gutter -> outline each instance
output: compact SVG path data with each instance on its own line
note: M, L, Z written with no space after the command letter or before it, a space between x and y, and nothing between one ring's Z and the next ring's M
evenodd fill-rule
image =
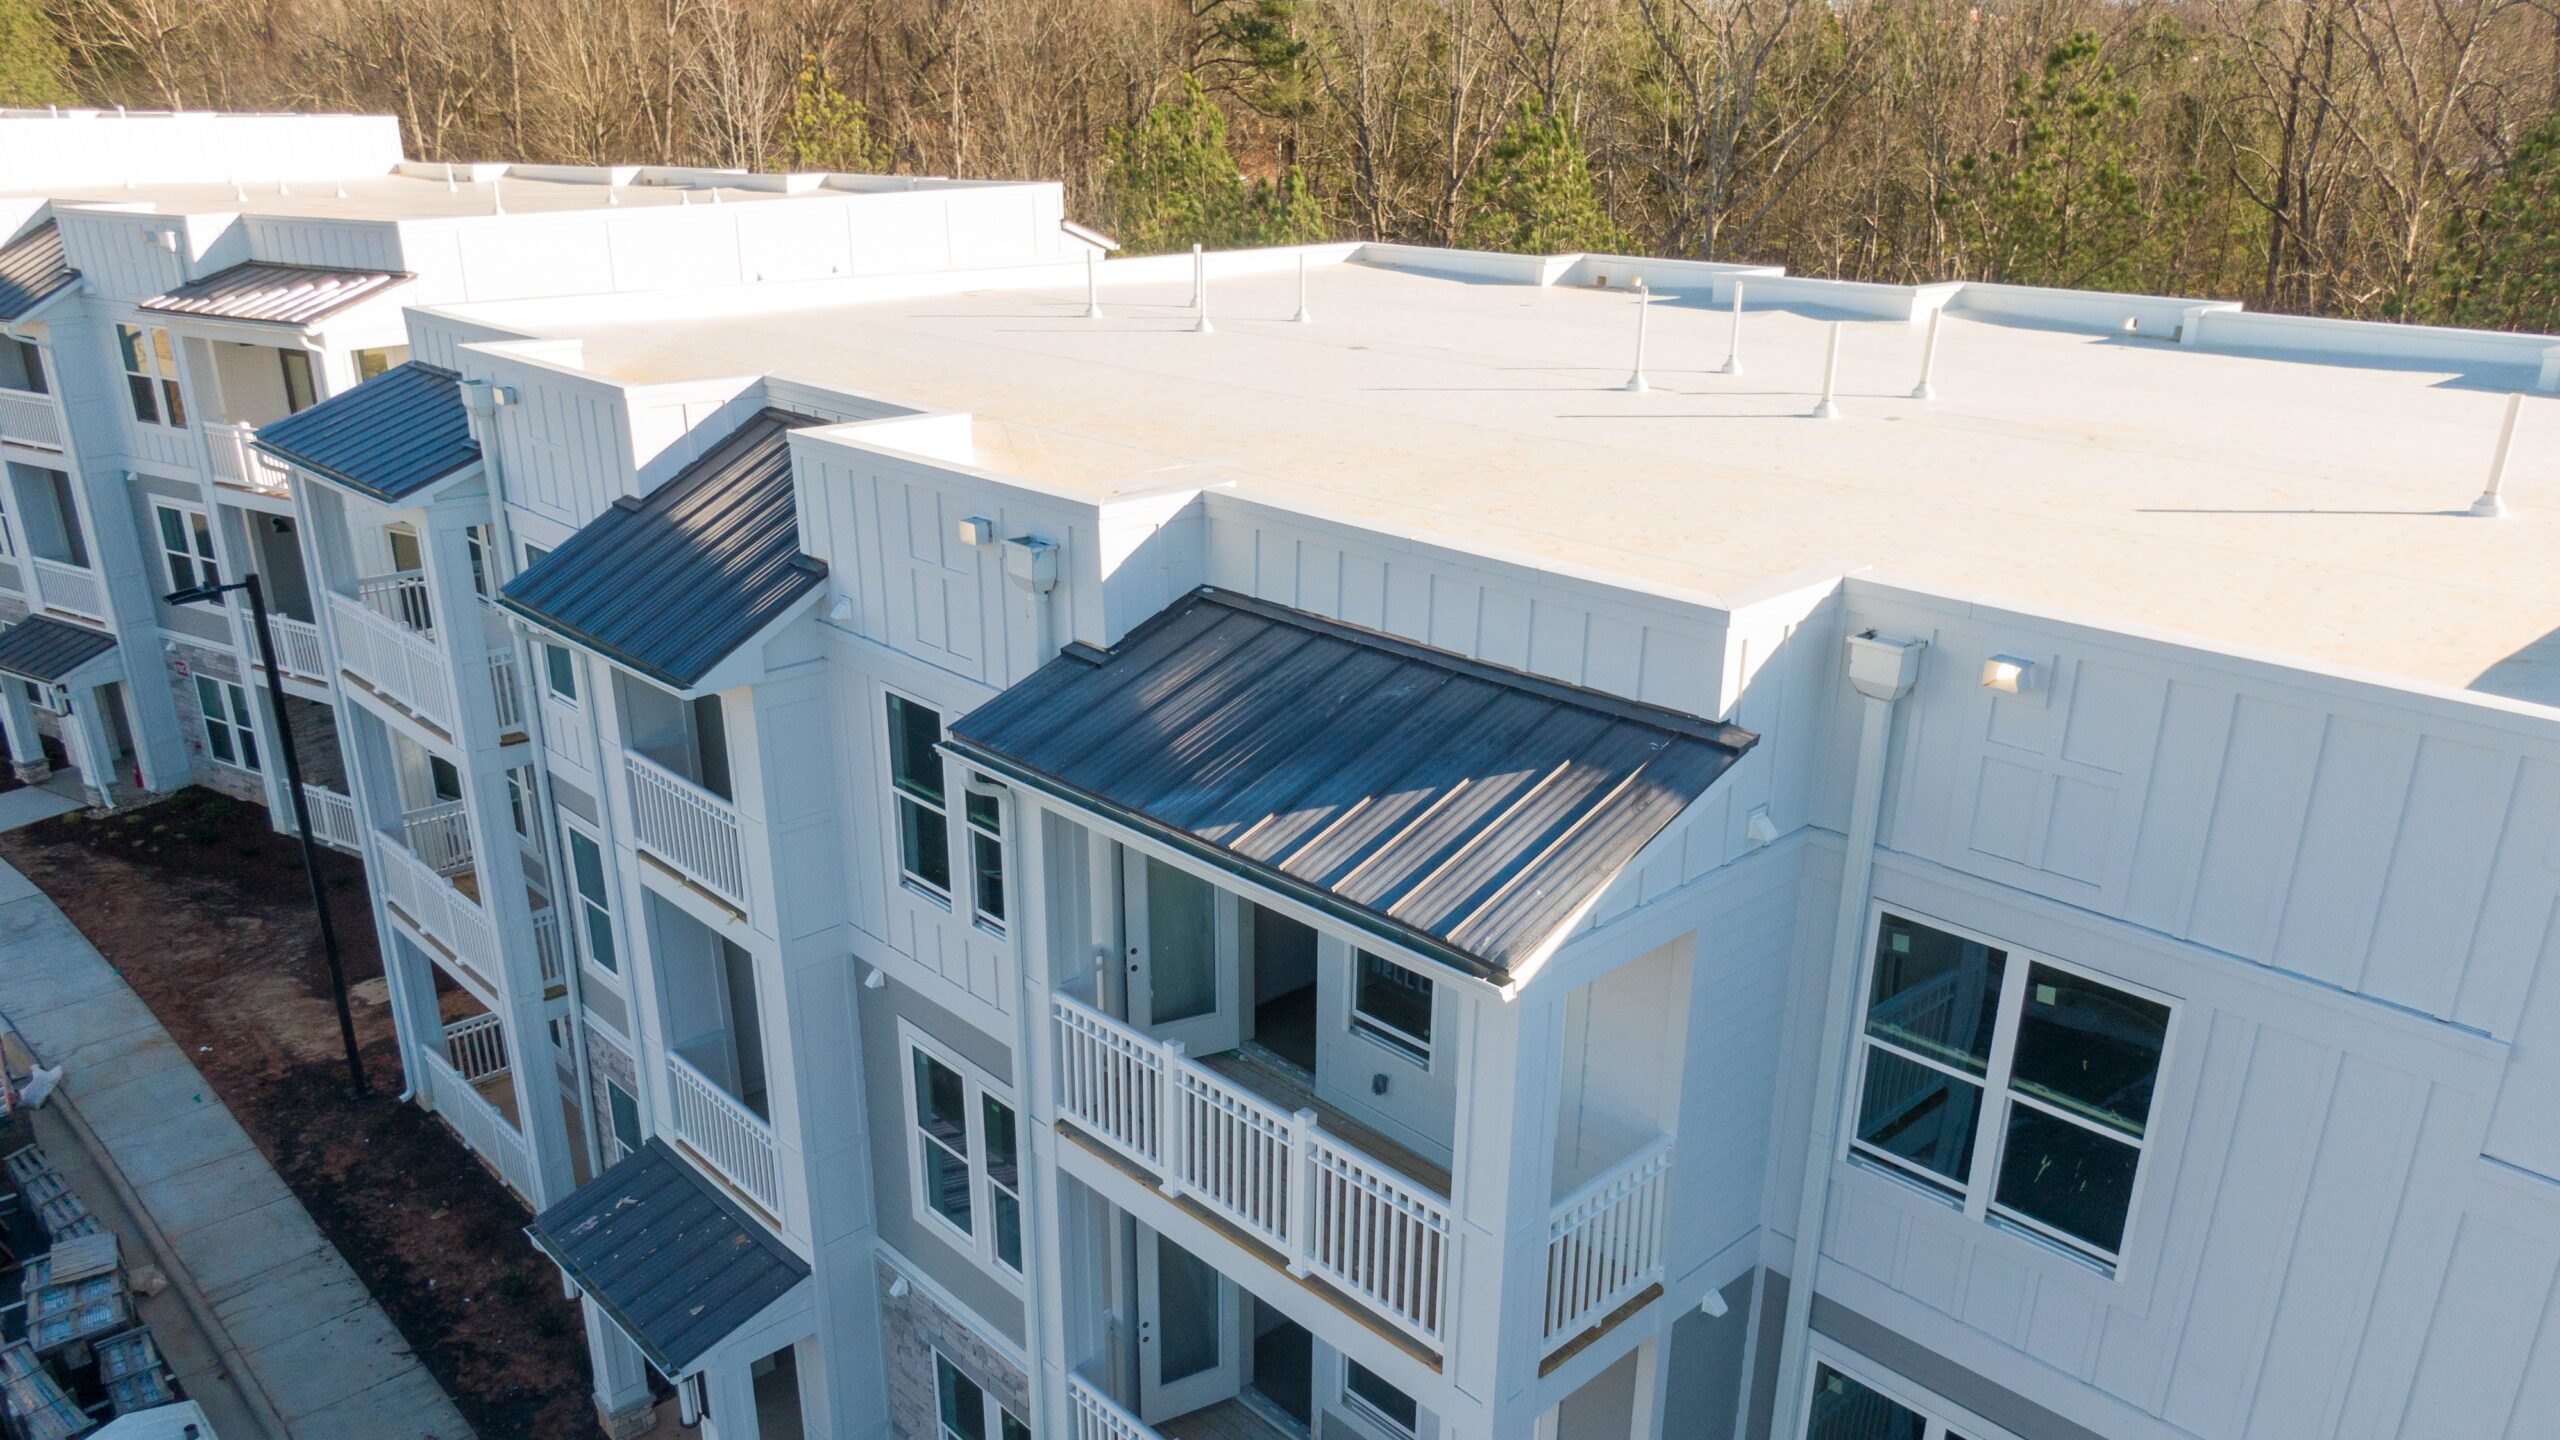
M1802 1171L1771 1435L1795 1435L1803 1432L1809 1326L1845 1090L1877 840L1896 704L1914 688L1927 641L1887 639L1870 630L1846 638L1848 678L1863 700L1849 820L1821 1026L1821 1049Z

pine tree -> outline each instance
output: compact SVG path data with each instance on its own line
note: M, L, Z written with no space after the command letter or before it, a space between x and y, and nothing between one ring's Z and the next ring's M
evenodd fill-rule
M2447 251L2437 270L2437 318L2461 325L2545 331L2560 327L2560 116L2554 116L2528 135L2477 210L2458 217L2448 228Z
M66 78L68 71L67 57L50 18L33 0L0 0L0 106L35 106L70 102L75 98Z
M776 155L787 169L800 172L879 173L889 169L889 158L872 139L866 108L836 88L823 62L814 55L804 55L795 83L792 104L784 116L776 142Z
M1132 255L1179 251L1195 243L1214 248L1307 242L1324 238L1326 228L1315 198L1294 166L1270 184L1252 184L1241 174L1228 144L1225 117L1194 78L1185 76L1180 97L1155 107L1136 125L1112 131L1106 143L1099 202L1103 223Z
M2148 165L2142 155L2138 95L2105 58L2096 35L2082 30L2049 51L2039 74L2019 79L2008 113L2017 140L2013 152L1962 159L1949 198L1955 228L1976 277L2008 283L2125 290L2156 286L2167 243L2193 209L2200 181L2191 170L2171 173L2161 191L2147 194L2141 178Z
M1602 207L1583 149L1562 114L1543 115L1526 99L1467 187L1459 243L1470 248L1544 254L1580 251L1612 251L1626 248L1626 239Z

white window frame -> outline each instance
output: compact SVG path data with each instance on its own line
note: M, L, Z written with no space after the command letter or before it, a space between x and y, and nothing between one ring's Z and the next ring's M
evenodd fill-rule
M1415 1403L1416 1417L1414 1425L1409 1427L1384 1413L1352 1388L1352 1367L1360 1362L1347 1353L1337 1351L1337 1384L1335 1388L1344 1410L1366 1427L1381 1435L1407 1440L1420 1440L1432 1432L1431 1416L1416 1397L1404 1392L1369 1366L1359 1366Z
M617 1129L618 1121L613 1108L613 1097L617 1095L630 1102L635 1131L641 1144L645 1144L647 1133L645 1118L641 1112L639 1096L607 1077L598 1077L607 1094L602 1132L608 1151L603 1168L609 1168L636 1151L640 1146L625 1143Z
M1854 1061L1846 1090L1838 1160L1889 1179L1961 1212L1968 1220L2010 1233L2121 1284L2143 1210L2144 1193L2154 1170L2167 1079L2173 1071L2182 1001L2106 972L2021 945L1907 905L1878 900L1870 904L1852 1016ZM2013 1090L2012 1069L2029 973L2038 966L2059 970L2169 1010L2155 1072L2151 1111L2140 1138L2095 1124ZM1890 914L2003 952L2006 961L1986 1072L1979 1078L1868 1034L1867 1018L1883 921ZM2137 1159L2125 1213L2122 1248L2112 1254L1995 1202L2011 1108L2020 1105L2135 1149ZM1864 1146L1857 1139L1869 1057L1880 1046L1899 1058L1981 1087L1970 1168L1961 1183Z
M891 702L917 708L935 717L937 743L947 732L946 707L922 699L897 687L881 686L881 703L875 708L882 744L883 774L886 782L889 853L900 887L950 909L957 903L950 886L940 885L906 867L902 806L912 805L923 811L939 814L943 822L946 878L956 884L963 870L957 859L967 852L957 841L952 814L949 768L946 764L940 803L934 805L900 786L898 779L896 727L891 722ZM939 763L941 758L937 749L934 759Z
M1395 955L1374 949L1355 940L1351 945L1346 1012L1351 1033L1428 1072L1435 1067L1435 1041L1441 1027L1438 1011L1441 988L1437 979ZM1415 1036L1392 1022L1364 1011L1360 1005L1362 957L1364 953L1419 979L1428 990L1432 1038Z
M561 867L562 883L558 903L571 913L562 922L576 933L570 940L586 972L601 977L618 989L622 976L621 963L631 952L620 924L613 887L614 861L612 849L599 832L563 808L559 816L562 829ZM593 845L597 853L600 878L606 892L600 901L586 896L577 877L575 843L581 838ZM594 961L589 944L588 909L590 905L602 915L614 947L614 964L607 966Z
M929 1346L935 1365L933 1388L936 1410L936 1440L970 1440L966 1432L955 1428L942 1411L943 1392L942 1371L946 1369L967 1382L978 1391L984 1408L979 1434L986 1440L1008 1440L1007 1422L1027 1440L1031 1433L1028 1424L1002 1404L993 1390L965 1368L953 1362L939 1346Z
M202 506L179 500L155 497L152 502L154 528L152 538L162 556L164 576L170 584L164 594L205 585L221 583L220 567L215 555L212 518ZM200 551L183 552L170 547L164 528L163 514L176 516L186 539L201 547ZM179 577L181 563L195 578L180 584ZM217 605L216 601L202 600L190 603L207 606Z
M212 764L243 773L264 775L247 689L239 683L199 673L195 678L207 758ZM236 758L223 760L215 743L214 730L219 724ZM203 705L209 690L227 706L227 713L218 717Z
M121 369L128 377L128 410L131 410L131 379L138 378L148 382L153 397L152 416L133 415L135 423L179 431L188 428L187 407L177 369L175 339L165 327L136 322L116 322L114 337ZM140 369L127 360L126 332L134 337L133 353L140 356Z
M1005 841L1011 797L1009 791L995 781L972 774L963 785L959 843L962 855L961 875L966 878L967 904L974 924L994 936L1005 936L1007 920L1015 905ZM980 902L978 852L981 845L995 848L997 897L1001 912L990 913ZM985 798L992 805L994 824L981 823L970 801Z
M1806 1440L1810 1433L1812 1416L1811 1403L1825 1366L1922 1417L1925 1423L1923 1440L2021 1440L2015 1433L1991 1422L1814 1331L1810 1333L1809 1358L1814 1362L1805 1366L1800 1425L1794 1440Z
M899 1023L902 1104L901 1120L908 1153L910 1207L917 1222L969 1256L984 1270L1018 1292L1022 1284L1022 1271L998 1257L995 1198L1000 1194L1012 1200L1023 1247L1028 1243L1020 1184L1024 1151L1022 1114L1012 1090L903 1017ZM959 1076L963 1083L964 1115L969 1123L964 1164L970 1177L970 1228L964 1231L932 1206L928 1193L924 1146L945 1144L925 1134L920 1123L915 1057L920 1052ZM1015 1139L1016 1185L1008 1189L994 1180L989 1162L986 1104L991 1100L1011 1113Z

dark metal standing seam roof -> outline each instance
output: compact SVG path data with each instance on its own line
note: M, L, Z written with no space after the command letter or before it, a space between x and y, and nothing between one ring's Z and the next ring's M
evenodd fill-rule
M0 248L0 321L13 321L23 316L47 298L77 280L79 273L68 265L57 224L48 220Z
M62 680L93 659L116 648L114 635L42 616L28 618L0 632L0 672L48 683Z
M622 499L508 584L501 595L504 606L607 656L618 664L681 690L689 687L825 579L825 563L800 551L787 434L820 421L770 408L756 415L647 496Z
M139 308L163 313L298 325L309 324L411 278L404 272L333 268L253 261L238 264L138 304Z
M664 1376L677 1379L705 1352L810 1276L810 1267L670 1148L663 1139L652 1137L639 1150L536 1216L526 1231L532 1242L613 1318Z
M253 442L258 449L381 501L396 503L477 462L480 450L470 434L458 374L414 360L393 368L348 391L258 429Z
M1496 667L1233 594L1205 589L1167 608L1098 660L1066 654L953 725L948 748L979 767L1077 802L1408 947L1487 978L1502 978L1527 959L1757 739L1747 731Z

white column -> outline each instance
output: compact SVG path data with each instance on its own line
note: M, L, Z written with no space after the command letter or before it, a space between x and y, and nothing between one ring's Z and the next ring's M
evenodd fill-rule
M1636 1370L1630 1440L1661 1440L1670 1375L1669 1352L1678 1315L1665 1321L1662 1330L1641 1345L1635 1355Z
M760 1428L756 1409L754 1380L750 1361L740 1360L704 1369L702 1374L708 1411L700 1428L704 1440L760 1440Z
M1449 1372L1458 1390L1482 1406L1480 1434L1525 1436L1539 1421L1534 1399L1542 1348L1546 1228L1551 1205L1557 1074L1562 1042L1562 1003L1557 999L1502 1000L1470 993L1451 1199L1457 1238L1457 1271L1450 1297Z
M75 688L70 730L77 733L78 752L73 756L93 803L102 807L114 805L119 780L116 775L111 732L106 723L105 705L100 686L90 685Z
M589 1299L580 1300L595 1381L594 1398L600 1425L610 1440L629 1440L651 1428L655 1416L643 1356L626 1334Z
M33 706L27 700L23 681L13 677L0 676L0 711L5 711L5 731L9 757L20 781L31 784L40 782L49 774L50 768L43 749Z

